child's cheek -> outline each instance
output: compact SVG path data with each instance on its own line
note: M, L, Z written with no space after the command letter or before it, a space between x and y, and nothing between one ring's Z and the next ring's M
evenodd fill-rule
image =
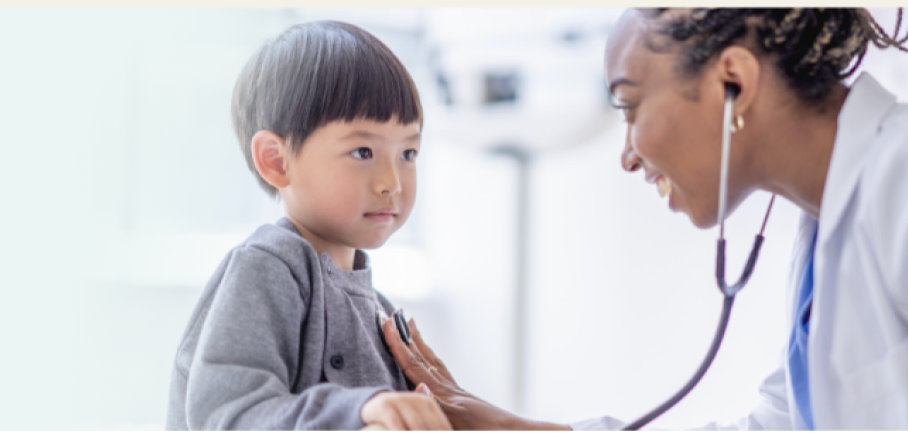
M357 186L342 176L330 176L317 183L316 199L313 205L318 207L322 218L329 222L346 224L354 220L366 211L364 207L362 186Z
M415 202L417 191L417 186L416 175L415 170L402 180L401 203L401 216L404 216L403 221L405 221L413 207Z

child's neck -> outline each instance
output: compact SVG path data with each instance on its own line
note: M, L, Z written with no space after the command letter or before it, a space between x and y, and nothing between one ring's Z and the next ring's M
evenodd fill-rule
M315 234L298 222L291 216L287 214L287 217L305 239L312 245L320 257L322 253L327 253L337 267L342 270L351 271L353 268L355 253L355 249L348 246L326 240Z

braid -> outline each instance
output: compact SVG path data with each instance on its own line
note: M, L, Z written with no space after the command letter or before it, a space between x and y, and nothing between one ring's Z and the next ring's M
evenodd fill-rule
M682 70L695 76L708 61L730 45L743 42L753 31L759 54L773 56L776 65L791 87L808 103L822 103L834 85L855 72L861 63L870 42L879 48L893 47L907 53L908 34L899 39L903 10L899 8L895 30L891 37L865 9L794 8L790 9L722 9L695 9L688 15L670 19L657 31L678 42L688 42L683 55ZM659 16L666 9L659 9L655 15ZM748 24L751 17L757 24Z
M770 48L774 45L783 44L788 39L788 35L793 33L796 39L800 37L800 31L793 32L796 26L799 31L806 25L806 19L801 19L807 17L803 13L804 9L800 8L794 8L786 15L781 22L772 33L772 36L767 36L764 40L764 48Z
M717 13L703 20L703 33L708 35L702 43L692 51L690 55L693 61L699 64L705 63L714 53L730 45L733 41L746 34L747 29L744 20L744 16L739 10L731 9L726 9L727 13Z
M830 44L839 27L840 22L834 17L830 17L823 25L821 32L814 42L810 49L800 62L795 65L794 69L796 72L802 70L807 70L809 75L813 76L817 73L818 63L823 57L823 52Z
M891 37L865 9L859 16L861 20L861 25L869 30L870 35L870 40L877 48L884 49L890 47L894 47L904 52L908 52L908 48L903 45L908 41L908 34L902 39L897 39L901 25L903 9L899 7L895 32Z

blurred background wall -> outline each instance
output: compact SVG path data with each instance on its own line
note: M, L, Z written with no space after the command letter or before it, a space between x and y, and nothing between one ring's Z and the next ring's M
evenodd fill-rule
M426 116L416 209L407 225L373 256L375 285L410 315L465 389L495 404L533 418L567 422L608 414L629 420L661 402L682 385L699 364L713 334L722 301L713 279L715 232L694 229L683 214L673 214L641 175L622 172L618 158L625 139L623 125L606 103L603 56L608 31L621 9L89 9L0 9L0 201L0 429L163 429L173 354L206 279L226 252L259 226L281 217L282 206L264 196L247 170L230 126L229 103L236 75L256 47L295 23L332 18L358 24L383 40L406 64L419 86ZM654 425L681 428L744 416L758 400L757 385L774 368L787 341L784 306L789 255L799 211L783 200L773 212L758 270L736 305L726 340L711 371L691 395ZM728 221L731 274L740 269L769 197L756 193ZM908 55L870 51L863 67L903 100L908 97ZM872 10L888 30L896 22L893 9Z

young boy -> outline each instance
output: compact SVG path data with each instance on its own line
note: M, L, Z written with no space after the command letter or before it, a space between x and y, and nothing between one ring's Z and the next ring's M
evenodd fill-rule
M245 242L228 253L205 288L178 349L172 376L167 429L281 429L355 430L372 423L393 429L438 429L451 427L423 384L416 388L422 393L408 392L405 376L382 343L375 315L391 315L392 305L372 288L368 257L359 249L378 248L405 222L413 206L416 185L415 158L419 150L422 115L418 94L410 75L389 49L372 35L352 25L335 22L316 22L294 26L262 47L248 62L236 84L232 105L233 123L247 164L265 191L285 204L286 216L273 225L260 226Z

